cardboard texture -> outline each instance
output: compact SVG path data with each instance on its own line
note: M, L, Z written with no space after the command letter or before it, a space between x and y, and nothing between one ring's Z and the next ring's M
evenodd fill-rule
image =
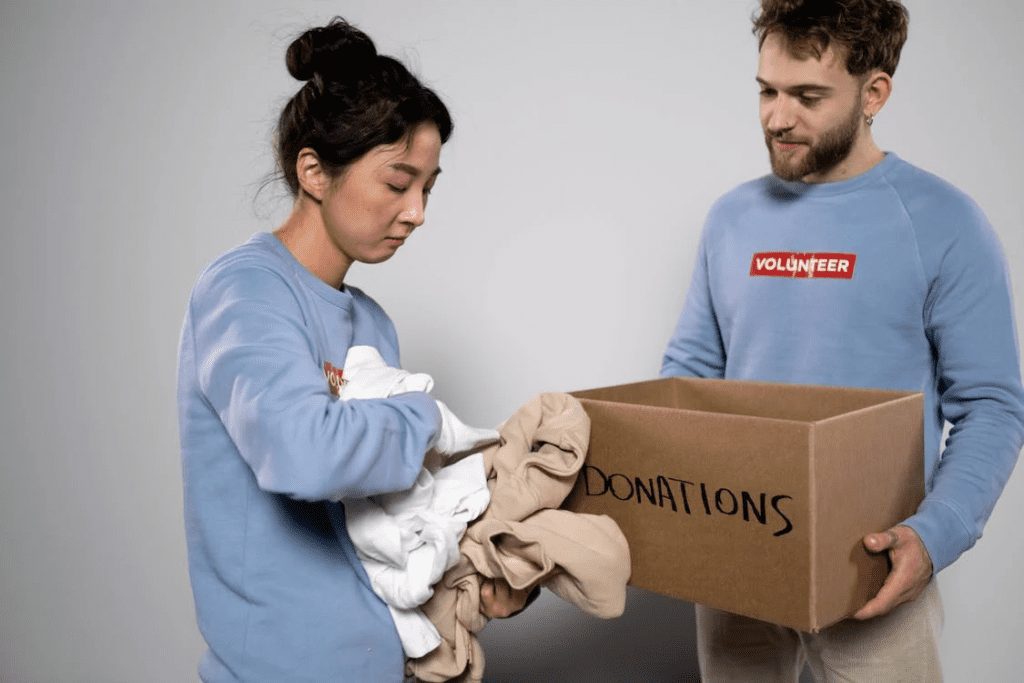
M610 515L620 526L631 545L633 586L813 633L853 613L877 592L888 570L887 557L870 555L862 548L863 535L885 529L911 516L923 497L923 396L918 393L722 380L674 378L574 392L593 422L587 462L564 507L579 512Z

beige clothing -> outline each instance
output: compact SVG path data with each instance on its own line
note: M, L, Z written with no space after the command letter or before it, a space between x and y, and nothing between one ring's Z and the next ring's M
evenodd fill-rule
M590 421L581 404L568 394L546 393L535 398L523 406L499 428L501 444L483 451L491 497L490 505L480 519L520 521L540 509L559 507L571 490L584 463L589 445Z
M460 545L462 557L435 588L435 595L421 608L442 635L442 645L422 658L407 661L406 673L424 681L482 681L485 657L475 635L488 621L479 611L479 588L483 578L503 578L516 589L542 585L590 613L603 617L620 616L624 608L626 584L630 573L630 559L627 542L615 522L605 516L585 515L556 509L568 495L583 464L589 442L589 419L577 400L566 394L543 394L522 407L500 429L502 443L483 451L492 503L478 521L470 525Z
M941 602L937 586L934 580L916 600L900 605L888 614L866 621L846 620L815 634L806 633L729 613L700 605L696 605L698 653L703 680L709 683L760 681L796 683L806 660L816 681L830 683L840 681L902 683L936 683L942 680L938 641L943 619Z
M628 543L611 517L576 513L563 510L546 509L537 512L522 522L510 522L490 519L475 523L467 533L473 542L462 543L461 550L479 572L489 577L502 577L515 589L526 589L542 584L561 598L598 617L609 618L620 616L624 610L625 586L630 574Z

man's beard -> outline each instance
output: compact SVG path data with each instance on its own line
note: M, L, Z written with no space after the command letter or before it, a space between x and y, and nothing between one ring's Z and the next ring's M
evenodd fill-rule
M765 138L769 150L772 172L783 180L794 181L812 174L822 174L834 168L848 156L855 142L861 119L861 104L858 100L848 119L822 134L818 143L809 143L803 159L797 162L789 158L789 154L777 150L773 144L773 140L787 141L787 133L773 134L766 133Z

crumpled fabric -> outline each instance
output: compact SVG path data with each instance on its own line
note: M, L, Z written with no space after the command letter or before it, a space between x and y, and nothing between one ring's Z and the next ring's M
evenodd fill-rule
M343 400L384 398L398 394L418 391L430 393L434 384L432 377L423 373L411 373L402 369L388 366L377 349L371 346L352 346L347 352L344 364L339 398Z
M483 580L501 578L520 590L543 584L560 597L597 616L607 618L619 616L624 611L626 587L630 573L629 545L615 522L606 516L583 514L557 509L571 490L583 464L589 443L590 420L577 400L567 394L541 394L518 410L500 429L501 443L482 452L492 501L480 519L470 525L460 543L460 561L446 573L421 611L433 622L443 642L424 657L406 660L406 674L423 681L481 681L484 673L484 653L475 635L489 621L480 611L479 589Z
M339 396L341 400L383 398L398 394L417 391L429 393L434 387L433 377L423 373L411 373L405 370L388 366L376 348L369 346L352 346L347 353L342 374L343 378ZM442 419L441 426L432 449L440 454L449 456L473 451L498 440L498 433L495 429L473 427L465 424L441 400L435 400Z
M489 496L486 487L479 484L485 480L482 456L477 454L431 473L428 469L421 470L415 486L403 492L346 501L346 518L357 522L349 525L349 534L361 555L375 591L392 606L409 609L422 605L432 594L431 585L438 582L446 569L454 565L459 555L458 543L466 529L467 523L481 514L488 504Z
M490 501L482 454L476 453L444 467L423 468L411 489L362 499L344 499L347 529L375 593L388 605L406 656L419 657L437 647L441 641L436 629L418 608L433 595L433 587L459 559L459 542L465 532L467 523L480 515ZM431 377L388 366L374 347L356 346L349 350L344 367L339 400L382 398L410 391L429 391L434 385ZM481 440L497 440L497 431L468 428L452 416L455 424L463 427L448 443L469 447Z

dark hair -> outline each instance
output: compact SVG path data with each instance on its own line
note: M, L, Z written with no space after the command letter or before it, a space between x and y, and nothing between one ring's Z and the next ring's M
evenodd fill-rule
M452 121L447 108L434 92L420 83L400 62L388 56L378 55L374 43L367 35L340 17L335 17L326 26L309 29L292 42L286 53L288 72L297 79L307 81L283 108L277 125L276 152L281 174L295 196L299 189L295 165L300 150L309 147L315 151L327 172L334 175L376 146L395 143L407 135L420 123L431 121L438 127L442 143L452 135Z
M876 68L892 76L896 70L902 47L907 37L909 18L907 10L900 2L893 0L762 0L760 13L753 17L753 31L758 38L760 47L769 33L779 33L785 40L791 52L799 57L812 54L819 59L833 41L846 50L846 68L851 75L862 75Z

